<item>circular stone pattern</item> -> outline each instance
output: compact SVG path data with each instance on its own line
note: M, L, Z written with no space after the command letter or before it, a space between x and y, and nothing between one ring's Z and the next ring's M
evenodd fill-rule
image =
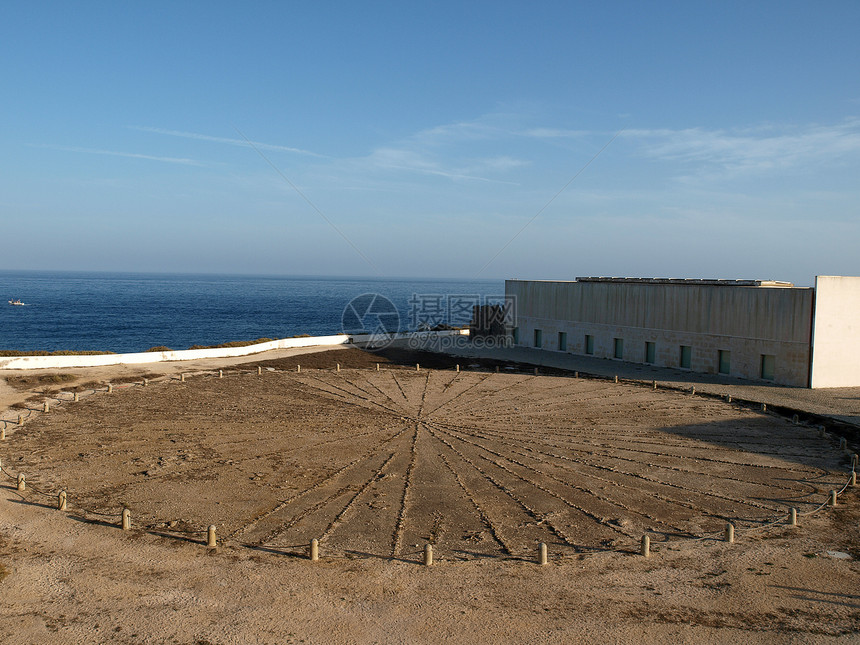
M68 489L69 509L117 515L125 505L132 510L132 526L172 534L218 525L219 539L297 553L316 537L324 554L415 557L429 541L437 557L528 556L544 541L555 555L611 549L635 549L646 531L655 543L720 531L728 520L742 529L786 516L791 506L803 512L824 501L829 490L842 485L838 450L811 428L714 399L605 381L511 373L351 369L209 375L117 389L65 404L34 420L7 440L5 453L18 459L10 464L40 490Z

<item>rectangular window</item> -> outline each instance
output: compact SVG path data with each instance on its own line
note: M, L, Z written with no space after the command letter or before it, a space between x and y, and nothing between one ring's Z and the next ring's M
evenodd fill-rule
M730 374L730 364L731 352L726 350L718 350L718 370L720 374Z
M761 378L767 380L774 380L775 366L775 356L771 355L761 355Z
M691 347L682 345L680 347L680 352L679 367L686 369L691 369Z
M558 351L567 351L567 332L558 332Z
M592 335L585 335L585 354L590 355L594 354L594 339Z
M619 359L623 359L623 339L619 338L614 338L614 358Z
M645 342L645 363L655 363L656 347L654 342Z
M542 330L538 329L534 329L534 348L542 348Z
M515 344L519 344L519 329L518 327L514 327L512 332L513 342Z

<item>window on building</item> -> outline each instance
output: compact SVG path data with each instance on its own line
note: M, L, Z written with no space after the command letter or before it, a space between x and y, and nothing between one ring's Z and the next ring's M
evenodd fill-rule
M558 332L558 351L567 351L567 332Z
M585 335L585 354L591 355L594 354L594 339L592 335Z
M534 348L542 348L542 330L538 329L534 329Z
M645 342L645 363L655 363L656 349L655 342Z
M774 380L775 366L775 356L771 355L761 355L761 378L767 380Z
M679 367L686 369L691 369L691 346L680 345L680 350Z
M623 339L619 338L614 338L614 358L619 359L623 359Z
M720 374L730 374L730 366L731 352L726 350L718 350L718 370Z
M519 329L518 327L514 327L512 331L512 336L514 345L515 344L519 344Z

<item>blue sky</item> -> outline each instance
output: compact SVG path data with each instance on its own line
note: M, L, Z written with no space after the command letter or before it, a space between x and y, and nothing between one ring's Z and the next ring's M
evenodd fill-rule
M3 269L44 269L566 279L581 275L768 278L811 284L815 274L860 275L860 6L859 2L495 2L410 3L290 2L4 3L0 22L3 98L0 104L0 216Z

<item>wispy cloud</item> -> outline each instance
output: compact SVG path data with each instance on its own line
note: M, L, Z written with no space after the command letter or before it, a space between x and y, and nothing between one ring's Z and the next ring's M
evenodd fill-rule
M62 151L90 154L104 155L147 160L168 163L193 166L205 166L205 164L190 158L182 158L150 155L135 153L78 147L47 144L29 144L33 147L45 148Z
M489 114L470 121L461 121L425 128L399 140L379 146L363 157L352 160L352 165L370 170L396 170L446 178L455 181L461 181L518 185L519 181L512 181L506 174L518 168L530 165L532 161L516 157L513 153L516 149L514 132L502 123L504 119L497 115Z
M214 136L210 135L145 126L128 126L129 128L140 131L176 137L243 147L251 147L248 141L241 139ZM254 141L252 141L253 146L263 150L287 152L311 156L321 158L326 156L317 153L293 147Z
M769 125L755 128L712 130L694 128L677 130L665 129L632 129L625 131L624 136L645 143L643 154L652 158L700 165L707 170L721 169L727 173L746 172L761 172L835 160L845 155L860 153L860 119L850 119L836 125L785 126Z
M587 136L592 136L596 133L585 130L581 130L563 129L544 127L537 127L524 130L519 133L523 136L532 137L542 139L575 138L579 138Z
M466 164L458 164L450 160L444 161L432 157L424 150L406 146L402 147L379 147L367 156L354 161L355 165L371 169L404 171L447 178L453 180L459 180L498 183L515 183L505 180L484 176L477 174L487 170L505 170L523 163L509 158L487 159Z

